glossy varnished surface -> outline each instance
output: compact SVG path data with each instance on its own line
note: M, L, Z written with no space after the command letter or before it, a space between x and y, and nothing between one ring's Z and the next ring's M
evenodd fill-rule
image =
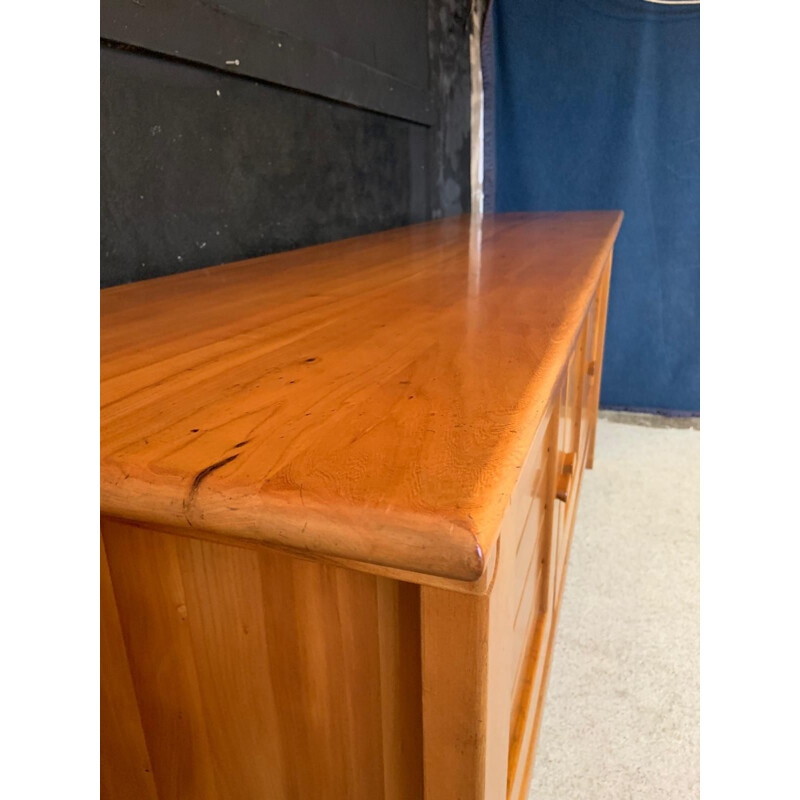
M252 540L454 578L475 579L481 575L524 460L600 277L622 217L617 211L488 216L480 223L461 217L102 291L101 501L103 514Z

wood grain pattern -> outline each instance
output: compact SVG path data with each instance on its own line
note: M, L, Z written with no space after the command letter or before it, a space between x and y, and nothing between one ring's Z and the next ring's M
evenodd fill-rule
M554 411L545 434L547 456L542 489L546 501L540 513L541 530L540 555L541 578L538 611L527 633L527 644L515 669L511 709L507 781L507 797L511 800L524 800L528 789L536 735L536 719L543 702L543 688L547 656L554 616L556 576L558 516L555 501L558 472L561 456L557 445L560 432L558 412ZM562 393L557 389L553 402L559 404Z
M507 771L512 668L509 644L512 630L514 547L514 532L510 531L507 541L500 540L494 582L488 595L472 595L450 592L427 586L421 587L422 649L422 691L424 762L424 800L484 800L504 796Z
M198 537L208 532L447 578L474 580L483 575L523 462L585 315L621 222L620 212L574 212L453 218L341 242L105 290L101 300L102 357L101 500L103 514L186 529Z
M583 469L592 458L610 270L610 244L620 217L606 213L493 217L476 226L458 219L155 282L105 297L103 500L101 566L101 794L104 800L303 800L310 797L364 800L523 800L529 784ZM467 287L461 273L467 236ZM198 311L180 318L178 305ZM347 257L354 273L344 280ZM526 318L523 299L535 310Z
M536 638L532 644L529 661L533 676L529 684L523 687L523 693L512 714L513 726L511 756L516 768L509 770L508 800L526 800L528 788L532 779L536 745L541 724L560 609L565 583L563 573L558 577L554 557L550 566L550 590L549 611L536 633ZM574 527L574 514L564 535L565 541L564 564L568 559ZM554 527L551 539L553 544L560 533L559 527L562 523L556 514L552 519ZM578 490L581 476L579 472L578 477Z
M421 681L419 587L261 549L255 550L171 534L103 518L102 525L119 620L127 648L128 663L113 658L103 662L102 682L112 708L125 701L126 728L113 724L103 731L103 762L140 767L151 754L153 793L137 795L162 800L253 800L264 797L297 800L313 797L351 798L355 800L417 800L422 781ZM104 800L137 796L118 768L104 784ZM129 670L141 716L136 715L120 680ZM135 750L122 760L120 754L130 742Z
M102 679L100 688L101 756L100 775L101 795L106 798L117 798L121 800L157 800L157 793L128 662L125 644L121 629L104 545L101 538L100 591L100 651Z
M422 707L420 702L422 689L420 615L420 592L416 586L385 579L377 579L381 684L381 709L383 752L384 800L419 800L423 794L422 754L420 749L422 740Z

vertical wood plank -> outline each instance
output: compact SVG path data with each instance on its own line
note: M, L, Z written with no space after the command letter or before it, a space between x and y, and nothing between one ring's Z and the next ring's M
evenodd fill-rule
M285 556L268 550L259 553L267 647L272 656L270 676L277 701L276 736L281 738L289 765L287 796L293 798L338 796L362 800L383 797L383 752L380 707L381 697L378 644L378 616L375 577Z
M129 667L104 545L101 537L100 592L100 648L101 670L100 705L101 734L100 745L100 771L101 797L105 800L158 800L155 783Z
M377 578L377 597L378 603L382 726L385 800L421 800L423 793L422 746L421 667L420 636L420 598L418 586L385 579Z
M220 797L242 798L285 797L285 758L280 737L276 736L275 724L277 705L270 676L273 661L268 652L258 555L254 551L185 538L175 538L185 592L188 622L199 684L203 692L203 703L213 768Z
M512 687L511 643L513 622L513 575L514 561L513 532L501 532L493 582L487 595L468 595L422 586L422 675L424 778L425 800L492 800L505 797L508 766L509 727Z
M203 707L203 700L196 670L179 558L174 537L104 518L102 528L119 614L159 799L164 800L211 800L218 797Z

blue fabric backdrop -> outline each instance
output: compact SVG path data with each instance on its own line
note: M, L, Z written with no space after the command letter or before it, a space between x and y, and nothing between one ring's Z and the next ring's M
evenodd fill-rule
M699 7L656 5L640 0L493 0L489 30L494 27L495 75L489 69L489 109L495 103L494 129L488 139L497 152L488 154L487 165L497 173L488 177L488 187L496 186L496 198L487 197L487 207L501 211L524 210L620 209L626 213L615 252L601 396L603 405L699 412Z

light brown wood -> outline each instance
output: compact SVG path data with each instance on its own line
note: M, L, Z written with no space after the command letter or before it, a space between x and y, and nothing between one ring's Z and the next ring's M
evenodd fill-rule
M141 715L137 735L148 744L158 798L286 798L329 797L406 800L419 797L422 777L419 603L419 587L296 558L265 549L258 551L188 538L104 519L103 529L118 610ZM110 761L132 736L122 737L112 728L104 731L103 750ZM103 663L103 683L113 693L120 664ZM103 794L110 799L124 796L125 782L113 780Z
M528 736L524 746L520 745L520 754L524 756L524 761L517 763L516 775L521 775L521 779L509 786L508 800L527 800L527 790L531 780L534 763L535 749L541 723L559 614L565 580L556 581L555 557L550 567L551 582L550 609L548 614L547 623L543 625L532 645L530 656L530 668L535 671L528 693L523 693L518 706L512 714L512 719L516 720L515 730L521 731L520 736ZM564 550L564 564L568 558L572 540L573 526L566 533L566 540ZM553 521L554 528L551 542L558 536L558 517L554 514ZM518 715L526 713L524 720ZM512 756L514 739L512 734ZM582 474L581 470L578 475L579 481ZM527 712L523 710L527 704ZM513 774L510 769L509 778Z
M541 537L537 559L541 577L536 612L530 624L526 627L524 649L515 657L518 662L513 687L507 779L507 797L523 800L528 782L526 763L534 746L533 724L544 674L545 653L553 617L556 553L554 548L555 540L552 534L555 518L555 493L561 454L558 449L559 427L558 413L553 413L543 438L545 461L542 479L542 491L545 501L540 511ZM556 398L560 397L561 392L556 392Z
M453 218L274 256L103 290L101 300L101 505L107 515L241 538L449 578L473 580L482 575L518 476L517 468L529 448L594 293L621 220L619 211Z
M504 795L507 770L512 667L509 647L512 631L514 549L501 540L493 585L488 595L465 595L425 586L421 587L422 619L422 648L424 775L424 800L485 800Z
M610 256L577 343L578 349L565 368L561 387L554 394L554 403L560 410L549 434L558 444L550 463L548 496L552 502L542 521L546 531L546 578L541 612L532 631L522 668L522 679L515 688L515 699L512 714L507 791L507 800L526 800L534 763L535 748L541 721L561 598L564 590L566 566L570 548L582 475L590 457L596 423L599 388L592 378L588 365L601 359L611 262ZM570 380L583 401L576 406L570 396Z
M100 590L100 652L102 676L100 697L101 741L101 764L100 773L101 793L102 797L117 797L121 800L156 800L157 794L129 667L104 546L101 539Z
M524 800L530 780L583 471L592 459L613 240L620 216L588 213L498 217L471 228L468 219L451 220L111 291L104 314L104 374L101 600L102 676L101 794L104 800L298 800L313 797L355 800ZM312 344L315 362L294 360ZM196 310L196 315L176 321L177 308Z
M594 462L595 434L598 410L606 329L610 288L610 279L612 264L612 253L609 253L608 260L596 296L598 305L595 339L595 351L593 357L593 391L588 401L592 420L590 428L586 467L592 469Z
M423 787L421 743L422 739L420 599L418 586L385 579L376 579L379 623L378 627L381 680L381 712L383 751L384 800L416 800L422 796Z

